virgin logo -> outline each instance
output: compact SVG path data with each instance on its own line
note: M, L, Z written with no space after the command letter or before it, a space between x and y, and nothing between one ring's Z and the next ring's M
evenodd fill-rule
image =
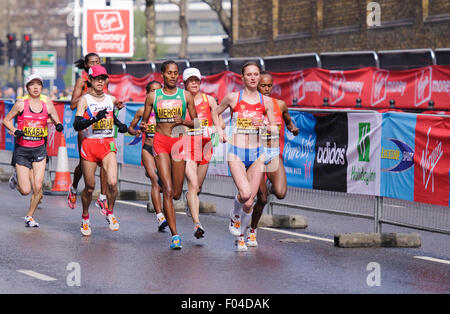
M121 12L115 11L108 12L110 11L107 12L96 12L94 15L95 23L97 32L100 33L110 32L122 30L124 26L120 13Z
M304 78L303 71L299 71L298 75L293 76L295 77L290 80L291 93L293 97L297 99L297 103L298 102L302 101L305 97Z
M415 94L415 107L419 106L428 101L431 99L432 75L432 69L433 68L429 67L416 73Z
M420 163L421 168L422 166L423 178L423 183L427 191L430 179L431 179L431 184L432 192L434 192L434 170L439 161L443 154L442 142L438 142L435 148L430 152L428 148L429 144L429 139L430 141L429 135L431 131L431 126L427 133L427 141L425 149L422 153L422 157Z
M372 78L372 88L371 101L371 105L374 106L378 104L386 99L387 88L386 87L389 76L389 71L388 71L378 70L380 71L375 71Z
M344 92L343 86L346 80L343 71L331 71L330 74L330 99L329 103L331 104L335 104L342 100L343 99L345 95L345 90Z

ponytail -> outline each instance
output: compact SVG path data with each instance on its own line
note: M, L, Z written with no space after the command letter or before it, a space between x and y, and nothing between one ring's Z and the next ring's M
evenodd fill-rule
M78 68L83 70L87 73L88 72L87 63L89 62L89 58L95 56L99 58L99 55L96 53L88 53L84 58L84 59L82 58L74 62L74 65Z

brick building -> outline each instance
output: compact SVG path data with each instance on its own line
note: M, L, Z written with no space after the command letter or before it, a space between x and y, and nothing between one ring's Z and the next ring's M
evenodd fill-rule
M280 55L313 52L331 52L365 50L384 50L426 48L450 48L450 0L380 0L375 2L379 4L381 25L377 26L368 26L367 17L371 13L368 9L369 0L262 0L232 0L232 9L233 46L231 52L233 57L248 56L261 56Z

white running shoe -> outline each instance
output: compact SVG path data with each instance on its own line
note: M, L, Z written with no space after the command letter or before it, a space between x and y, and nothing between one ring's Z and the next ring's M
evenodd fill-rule
M119 230L119 224L116 217L115 218L114 214L108 214L106 217L106 219L109 225L109 229L113 231L115 231Z
M250 247L257 247L258 245L256 238L256 229L250 228L248 228L246 233L247 235L247 246Z
M16 189L17 183L17 178L16 171L15 168L10 178L9 179L9 185L10 189Z
M168 223L164 216L165 215L160 215L159 218L157 214L156 217L158 224L158 230L159 232L163 232L164 230L168 225Z
M80 229L83 236L90 236L92 232L91 233L90 223L89 219L86 220L84 219L81 220L81 225Z
M240 236L241 232L240 231L241 221L241 217L238 215L234 215L233 210L231 210L230 215L230 220L229 229L230 233L234 236Z
M31 216L27 216L25 217L24 218L26 227L39 227L39 223L37 223Z
M237 239L235 243L237 246L237 251L241 252L248 251L248 249L245 243L245 239L244 234L240 234L240 235Z

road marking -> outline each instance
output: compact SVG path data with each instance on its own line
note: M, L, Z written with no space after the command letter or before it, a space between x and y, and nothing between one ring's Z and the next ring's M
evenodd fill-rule
M54 281L58 280L54 278L46 275L35 272L31 270L18 270L16 271L24 274L35 278L40 280L47 281Z
M258 229L262 229L267 230L274 232L282 233L292 235L309 239L317 240L332 243L334 243L334 240L303 234L273 228L268 228L262 227ZM147 208L147 205L145 205L137 203L130 202L117 200L116 202L128 205L131 205L144 208ZM186 215L186 213L184 212L175 212L178 214Z
M144 208L147 208L147 205L136 203L125 201L120 200L116 200L117 203L121 203L127 205L131 205Z
M414 258L419 259L435 262L442 263L442 264L446 264L450 265L450 261L446 260L440 259L424 256L414 256Z
M259 229L269 230L270 231L275 232L292 235L309 239L317 240L327 242L334 243L334 240L329 239L325 238L308 235L284 230L272 228L260 227Z

